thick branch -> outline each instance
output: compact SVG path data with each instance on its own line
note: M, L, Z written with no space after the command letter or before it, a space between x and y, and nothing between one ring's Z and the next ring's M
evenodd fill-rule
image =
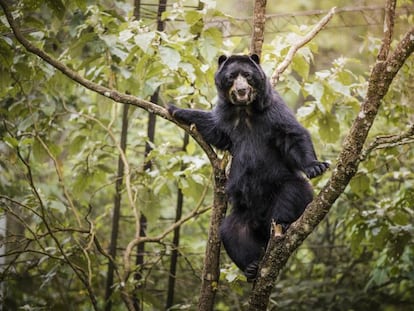
M287 54L285 58L279 65L275 70L271 78L271 83L274 88L279 80L281 73L283 73L293 60L294 56L299 49L308 43L323 29L332 18L334 16L336 8L334 6L324 18L320 20L318 24L308 33L299 40L296 44L292 45Z
M394 26L395 11L396 5L396 0L387 0L386 2L385 13L383 33L384 35L381 48L380 49L377 59L382 61L386 59L389 53L390 46L391 44Z
M284 237L271 238L270 244L263 260L259 277L249 299L249 310L265 310L275 281L279 273L291 255L303 242L322 220L338 197L342 194L351 179L357 171L364 142L373 123L383 98L387 92L390 85L399 70L406 60L414 52L414 27L405 35L393 53L389 55L386 61L377 61L370 75L367 95L344 143L335 168L330 179L314 200L309 205L302 216L292 225Z

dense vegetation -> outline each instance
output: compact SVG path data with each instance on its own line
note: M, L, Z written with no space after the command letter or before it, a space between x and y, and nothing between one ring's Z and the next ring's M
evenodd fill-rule
M157 117L154 136L151 130L154 119L143 109L118 103L87 89L28 51L15 39L2 11L0 19L0 295L4 310L85 310L111 308L105 298L111 295L112 310L125 310L125 295L129 294L136 309L153 310L194 310L198 300L214 185L210 163L204 151L172 122ZM412 55L401 68L386 95L366 143L357 173L324 220L290 259L277 281L269 306L284 310L408 310L414 303L414 124L414 60ZM163 27L157 26L156 17L141 18L131 3L122 1L28 1L11 2L11 11L26 39L81 76L95 83L163 106L170 102L182 107L212 108L215 94L213 79L217 57L223 53L248 53L247 38L231 35L231 31L240 27L240 21L222 13L212 0L190 8L177 1L162 14ZM367 92L367 78L381 45L381 24L372 32L359 28L357 37L346 31L338 39L331 35L339 30L328 29L296 54L291 65L280 79L277 89L296 113L299 120L311 132L319 157L335 165L344 140ZM243 310L251 287L224 254L214 310ZM287 32L267 36L262 51L263 67L270 76L297 38L310 28L291 25ZM413 22L413 1L397 4L409 8L397 16L393 48ZM327 182L330 172L313 182L316 192ZM131 244L139 232L147 237L146 243ZM178 258L177 271L172 270ZM334 44L326 40L342 41Z

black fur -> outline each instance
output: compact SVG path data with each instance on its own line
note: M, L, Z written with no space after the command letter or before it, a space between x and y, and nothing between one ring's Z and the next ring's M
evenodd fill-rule
M232 212L224 221L220 229L221 239L228 254L235 263L246 275L248 279L255 279L257 271L258 263L263 253L270 236L271 219L286 228L300 216L313 197L311 186L302 174L312 178L322 174L330 165L325 162L319 162L316 157L309 133L298 123L293 114L270 84L259 64L258 55L250 56L220 56L219 67L214 78L218 93L218 103L212 111L181 109L171 105L168 111L177 119L188 124L193 124L208 143L222 150L229 150L233 157L226 188L229 199L233 207Z

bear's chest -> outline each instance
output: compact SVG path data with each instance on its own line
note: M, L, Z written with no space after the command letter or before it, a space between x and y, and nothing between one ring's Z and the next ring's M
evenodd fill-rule
M278 157L278 153L276 149L276 145L272 142L271 129L255 122L245 124L241 123L231 131L230 136L232 143L231 153L233 156L235 161L240 163L242 166L255 167L259 167L268 165L269 161L274 160Z
M250 148L258 148L261 150L269 145L272 131L270 124L261 118L254 115L250 115L242 112L239 116L235 117L232 121L232 125L228 133L233 145L243 149L243 147Z

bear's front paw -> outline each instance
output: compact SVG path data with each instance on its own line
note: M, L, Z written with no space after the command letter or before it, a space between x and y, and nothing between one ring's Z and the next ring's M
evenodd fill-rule
M185 117L186 116L185 109L182 109L172 104L169 104L167 109L170 115L177 120L182 123L188 124L189 123Z
M313 164L305 168L304 172L309 179L311 179L320 175L321 175L329 168L330 164L327 162L323 162L315 161Z
M170 115L174 117L175 114L177 110L181 109L172 104L169 104L167 109Z

